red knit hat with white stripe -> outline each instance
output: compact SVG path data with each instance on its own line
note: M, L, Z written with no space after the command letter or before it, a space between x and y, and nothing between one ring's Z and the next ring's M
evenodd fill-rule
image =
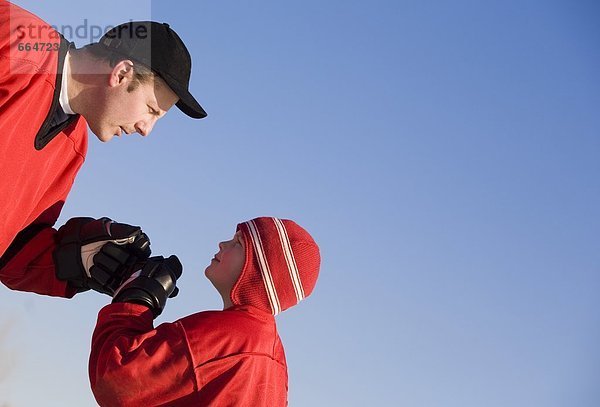
M230 296L233 305L252 305L275 315L293 306L312 293L318 277L320 264L320 255L318 246L308 232L291 220L268 217L259 217L243 223L238 224L237 229L242 231L244 237L246 260L240 276L234 285Z

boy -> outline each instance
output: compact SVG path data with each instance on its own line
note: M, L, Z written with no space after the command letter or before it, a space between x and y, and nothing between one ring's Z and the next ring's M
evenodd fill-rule
M175 255L167 259L152 258L117 290L112 303L100 311L92 340L89 371L92 390L100 406L287 406L287 366L283 347L277 331L274 316L311 294L319 274L320 258L318 246L307 232L293 221L269 217L261 217L239 224L233 239L219 243L219 249L204 273L223 298L223 311L208 311L196 313L174 322L153 327L153 318L160 314L168 297L176 293L175 283L181 272L181 266Z

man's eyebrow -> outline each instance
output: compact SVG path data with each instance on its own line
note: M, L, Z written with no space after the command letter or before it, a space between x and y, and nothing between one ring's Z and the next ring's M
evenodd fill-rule
M167 113L161 109L160 108L157 103L154 103L151 102L147 103L148 107L152 109L156 115L161 116L162 116Z

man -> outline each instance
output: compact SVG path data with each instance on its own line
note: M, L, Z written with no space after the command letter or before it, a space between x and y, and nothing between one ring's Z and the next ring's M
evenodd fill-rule
M136 132L146 137L157 122L174 104L189 117L202 118L207 115L188 90L191 68L191 58L182 40L168 25L154 22L130 22L113 28L96 43L78 50L46 23L31 13L4 0L0 0L0 279L8 288L71 298L75 293L91 289L112 295L134 263L150 256L149 240L139 227L113 222L109 219L73 218L57 231L53 228L87 152L87 126L104 143L113 137Z

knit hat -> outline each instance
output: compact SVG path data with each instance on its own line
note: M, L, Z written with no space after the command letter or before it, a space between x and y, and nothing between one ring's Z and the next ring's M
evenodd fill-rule
M268 217L260 217L237 225L237 230L242 232L244 238L246 259L240 276L232 289L230 297L233 305L252 305L275 315L293 306L312 293L317 280L320 264L320 255L318 246L308 232L291 220Z

